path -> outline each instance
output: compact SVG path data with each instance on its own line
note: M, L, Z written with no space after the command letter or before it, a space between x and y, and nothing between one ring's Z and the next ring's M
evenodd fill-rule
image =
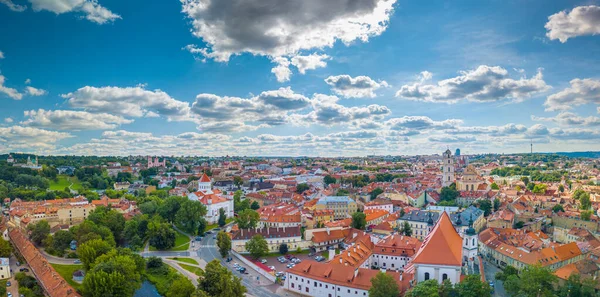
M39 250L42 255L46 258L49 263L53 264L70 265L74 265L74 261L77 259L71 259L58 257L48 254L45 250L40 248Z
M176 264L180 263L172 260L164 259L162 261L172 267L185 276L192 282L194 286L198 286L198 276ZM185 264L192 266L198 267L198 266L186 263Z

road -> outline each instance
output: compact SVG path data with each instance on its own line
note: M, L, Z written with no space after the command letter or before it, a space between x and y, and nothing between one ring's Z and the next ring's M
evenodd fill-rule
M70 259L53 256L47 253L41 248L39 250L42 255L46 258L49 263L54 264L69 265L73 265L75 260L76 259Z
M507 297L508 295L503 287L503 285L502 281L496 280L495 279L495 274L500 271L502 270L500 269L490 262L484 259L483 261L484 271L485 277L488 282L493 280L495 287L495 292L493 296L503 297Z
M267 285L271 288L277 288L279 285L269 285L270 281L266 280L261 276L248 267L246 267L249 274L241 274L233 269L233 265L234 261L227 263L221 258L216 245L216 241L209 233L200 243L200 247L196 251L199 258L203 259L207 263L215 259L219 260L223 266L231 270L234 274L242 279L242 283L247 289L247 293L253 296L268 297L276 297L280 296L274 293L266 287ZM245 266L244 264L238 262L241 266ZM259 279L257 282L257 276Z

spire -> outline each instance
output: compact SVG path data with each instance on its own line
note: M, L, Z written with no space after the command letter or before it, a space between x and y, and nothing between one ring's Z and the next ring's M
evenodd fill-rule
M430 225L430 226L434 224L433 219L432 213L430 211L428 214L429 219L428 220L428 225Z
M472 213L471 213L469 221L469 227L466 231L466 234L470 236L475 235L476 233L475 229L473 227L473 222Z

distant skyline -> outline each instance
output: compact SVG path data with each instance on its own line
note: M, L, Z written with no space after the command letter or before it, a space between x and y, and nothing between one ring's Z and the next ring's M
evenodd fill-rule
M447 147L461 149L461 154L494 153L529 153L531 141L535 152L600 151L600 1L439 1L427 2L391 0L316 0L294 1L268 0L216 0L146 1L88 0L0 0L0 149L0 153L19 152L49 155L81 155L338 156L441 154Z

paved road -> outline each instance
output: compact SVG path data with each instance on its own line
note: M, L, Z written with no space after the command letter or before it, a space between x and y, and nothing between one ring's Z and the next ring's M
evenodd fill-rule
M42 249L40 248L39 250L42 255L46 258L49 263L54 264L69 265L73 265L75 260L76 259L70 259L53 256L47 253Z
M495 279L495 274L500 271L502 270L500 269L490 262L484 259L483 262L485 276L487 281L493 281L495 286L495 292L492 296L504 297L508 297L508 295L503 287L503 285L502 281L496 280Z
M223 266L231 270L234 274L242 279L242 283L247 289L248 294L253 296L268 297L276 297L281 296L272 292L269 288L277 289L278 285L270 285L268 289L265 285L271 281L266 281L264 277L260 276L247 266L248 275L243 275L233 269L233 264L235 260L229 263L224 262L220 255L216 246L216 240L212 238L212 235L207 235L200 244L201 248L197 249L197 255L207 263L215 259L219 260ZM246 266L242 263L237 263L242 266ZM257 275L259 279L257 282Z

